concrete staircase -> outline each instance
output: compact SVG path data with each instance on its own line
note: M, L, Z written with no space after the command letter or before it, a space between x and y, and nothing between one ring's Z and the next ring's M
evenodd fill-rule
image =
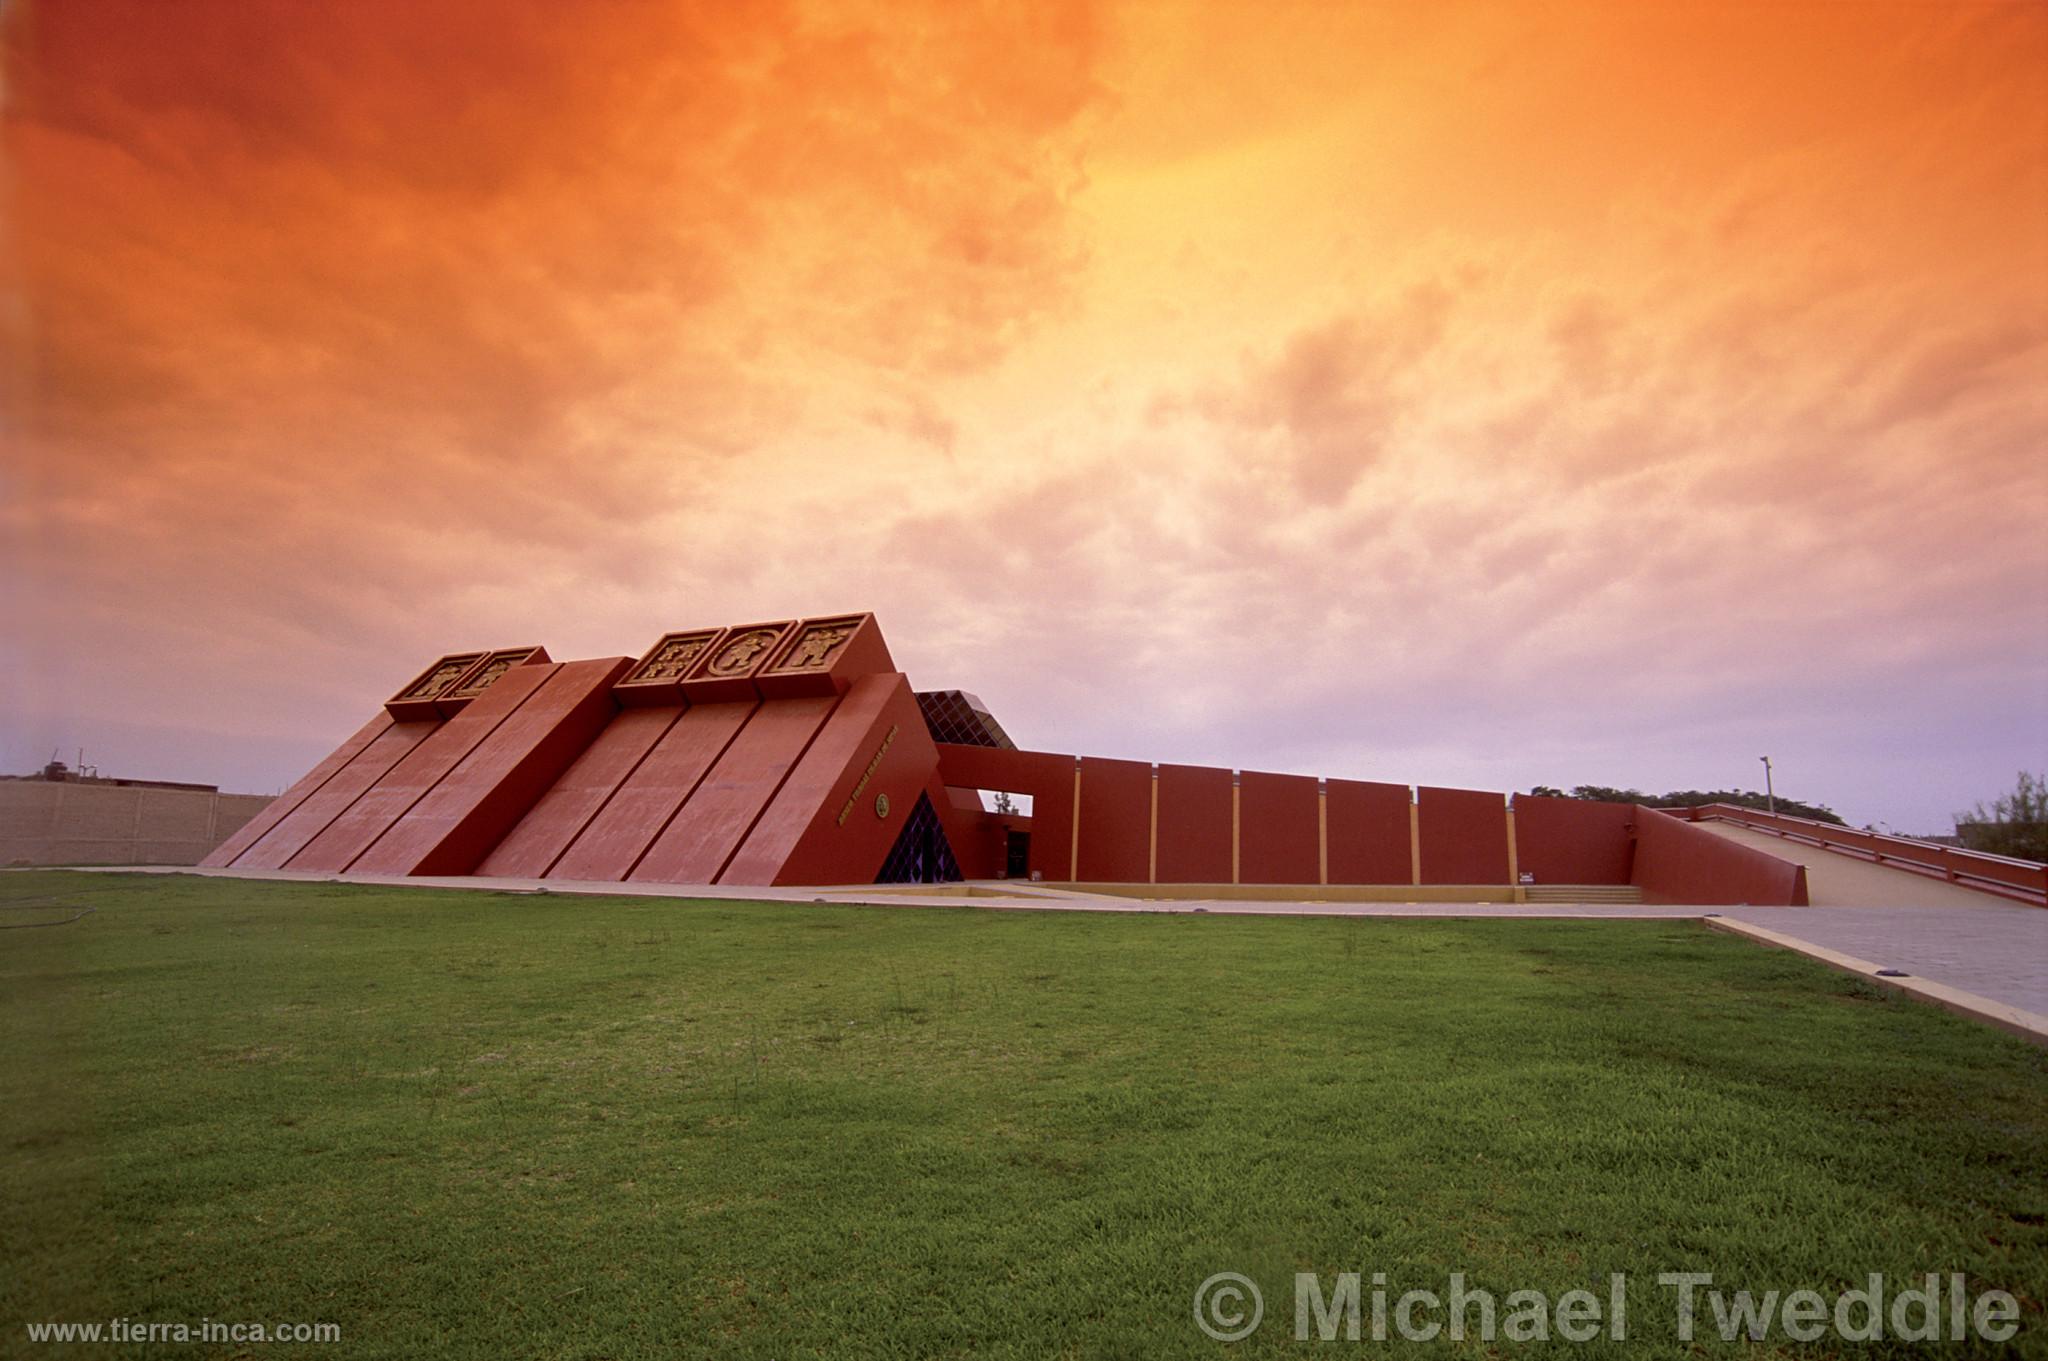
M1533 904L1572 904L1639 905L1643 902L1641 889L1633 885L1529 885L1523 890L1526 902Z

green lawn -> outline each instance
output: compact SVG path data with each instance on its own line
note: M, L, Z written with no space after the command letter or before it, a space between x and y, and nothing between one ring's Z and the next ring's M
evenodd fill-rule
M0 875L1 926L97 911L67 926L0 931L0 1108L6 1142L0 1354L465 1357L1358 1355L1389 1349L1294 1341L1294 1272L1385 1272L1393 1294L1465 1272L1474 1287L1559 1293L1629 1271L1629 1341L1493 1347L1493 1355L1682 1355L1660 1271L1711 1271L1725 1288L1823 1291L1950 1270L2023 1301L2018 1351L2048 1356L2048 1054L2019 1040L1691 923L1333 920L688 903L39 872ZM26 1321L141 1320L334 1321L343 1339L325 1347L31 1346ZM1190 1314L1196 1285L1223 1269L1250 1275L1266 1297L1265 1325L1234 1347L1205 1339ZM1704 1320L1703 1353L1827 1355L1837 1344L1723 1345ZM1394 1353L1488 1354L1443 1340ZM1998 1353L1982 1342L1943 1347L1946 1356Z

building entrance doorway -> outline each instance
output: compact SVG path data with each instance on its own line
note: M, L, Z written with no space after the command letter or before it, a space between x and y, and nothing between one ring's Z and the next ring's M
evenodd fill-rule
M1006 877L1012 879L1026 879L1029 875L1029 860L1030 832L1012 831L1007 833L1006 862Z

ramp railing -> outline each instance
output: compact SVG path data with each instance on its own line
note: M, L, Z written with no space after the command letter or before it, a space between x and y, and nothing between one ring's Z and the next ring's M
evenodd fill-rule
M1716 803L1689 808L1668 808L1659 810L1688 821L1725 821L1892 868L1942 879L1970 888L1994 893L2035 906L2048 906L2048 865L1904 837L1863 831L1793 816L1770 813L1733 804Z

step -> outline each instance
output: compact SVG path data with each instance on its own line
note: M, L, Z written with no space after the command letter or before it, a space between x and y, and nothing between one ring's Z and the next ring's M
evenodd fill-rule
M1642 889L1633 885L1526 885L1523 891L1526 902L1534 903L1642 904Z

